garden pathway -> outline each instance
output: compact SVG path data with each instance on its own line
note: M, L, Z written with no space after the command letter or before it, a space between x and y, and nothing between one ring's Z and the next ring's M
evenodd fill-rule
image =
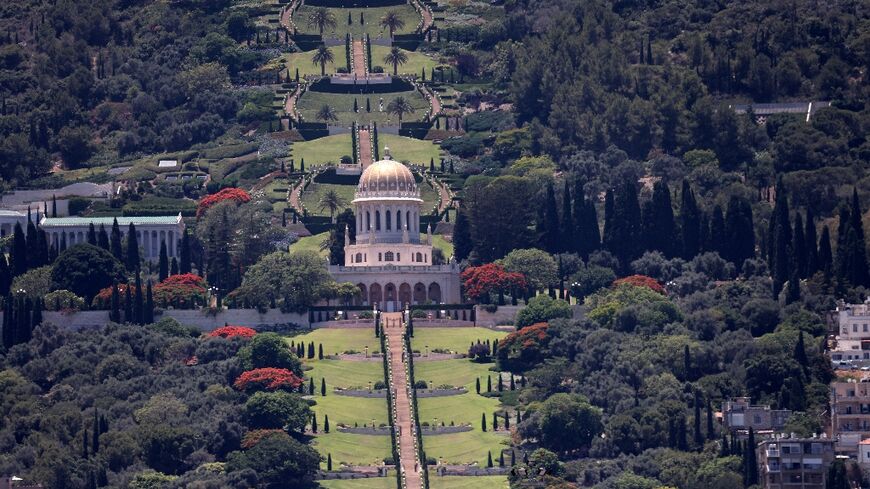
M407 386L407 382L404 353L402 348L404 327L402 320L402 313L383 313L384 329L390 344L389 355L393 383L396 387L394 399L397 416L396 428L399 434L399 452L401 466L405 477L408 489L422 489L422 474L417 459L414 421L411 414L410 395Z
M364 79L366 76L366 68L367 64L365 58L365 48L362 40L353 40L353 74L358 79Z
M373 163L373 154L371 137L369 129L359 128L358 140L360 151L359 159L363 171Z

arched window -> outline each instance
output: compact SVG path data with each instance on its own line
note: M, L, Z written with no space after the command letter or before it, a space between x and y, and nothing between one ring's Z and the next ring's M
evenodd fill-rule
M379 231L381 229L380 214L379 210L376 210L375 213L375 229Z
M382 253L378 253L378 260L379 262L383 261L382 258Z
M402 215L401 211L397 211L396 214L396 229L399 231L403 230L402 225Z
M423 261L423 257L422 253L418 253L420 252L416 253L416 260L417 262L421 262Z
M393 261L394 257L394 256L393 252L389 251L384 254L384 261L391 262Z
M409 231L413 231L411 221L410 215L410 211L406 211L406 226L408 227Z
M358 263L362 262L363 258L363 257L362 253L357 253L355 259L356 263Z
M366 211L366 224L365 229L366 231L370 231L371 229L371 215L369 211Z
M385 214L386 226L386 230L391 230L391 214L390 210L387 210Z
M396 261L401 261L401 258L400 253L397 252L396 255Z

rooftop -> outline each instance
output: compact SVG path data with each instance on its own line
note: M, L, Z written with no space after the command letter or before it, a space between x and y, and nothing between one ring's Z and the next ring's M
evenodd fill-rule
M107 227L112 226L115 219L117 219L119 226L129 226L129 224L140 225L163 225L178 224L181 220L181 214L176 215L162 216L110 217L75 217L45 218L41 220L40 227L86 226L92 223L96 226L103 225Z

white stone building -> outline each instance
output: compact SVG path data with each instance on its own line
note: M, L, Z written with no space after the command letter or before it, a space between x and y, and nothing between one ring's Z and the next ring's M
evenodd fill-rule
M179 244L185 228L180 212L177 216L129 217L79 217L45 218L41 220L40 226L48 235L49 244L54 244L58 249L64 234L67 246L86 242L90 224L93 224L98 233L101 224L110 235L114 219L117 219L121 233L125 239L131 223L134 225L139 246L145 260L156 261L159 257L161 243L166 243L167 253L170 258L178 256Z
M392 160L384 159L367 167L361 176L353 202L356 219L356 243L351 243L346 232L345 253L345 264L330 266L329 271L337 281L356 283L361 291L358 303L366 305L379 304L382 310L396 311L409 304L461 303L459 266L451 259L449 264L433 265L431 228L422 236L419 219L422 200L413 173L402 163Z
M830 352L832 362L845 362L866 363L860 361L870 361L870 297L863 304L846 304L841 301L838 305L834 315L837 324L836 345Z
M12 235L16 224L20 224L25 234L27 233L27 229L28 213L25 211L11 210L7 209L0 209L0 237ZM34 224L38 222L43 216L41 210L34 210L30 212L30 217Z

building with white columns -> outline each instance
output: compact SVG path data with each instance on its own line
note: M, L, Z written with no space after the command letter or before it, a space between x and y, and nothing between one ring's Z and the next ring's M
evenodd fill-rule
M131 222L134 226L138 243L144 260L155 261L159 259L161 243L166 243L169 258L179 256L179 243L184 232L185 226L180 213L176 216L114 217L78 217L44 218L40 221L40 226L48 235L49 244L53 244L59 249L61 241L65 237L66 246L82 243L86 243L90 224L94 225L97 233L102 225L110 235L114 219L117 219L121 233L126 238Z
M409 304L461 303L459 267L451 258L451 263L433 266L431 228L422 236L420 228L420 210L423 202L413 174L403 163L392 160L388 158L377 162L364 169L353 202L356 220L356 243L350 243L349 233L345 233L345 264L328 267L331 274L338 282L351 282L357 284L361 292L357 303L367 305L379 304L383 310L396 311Z

